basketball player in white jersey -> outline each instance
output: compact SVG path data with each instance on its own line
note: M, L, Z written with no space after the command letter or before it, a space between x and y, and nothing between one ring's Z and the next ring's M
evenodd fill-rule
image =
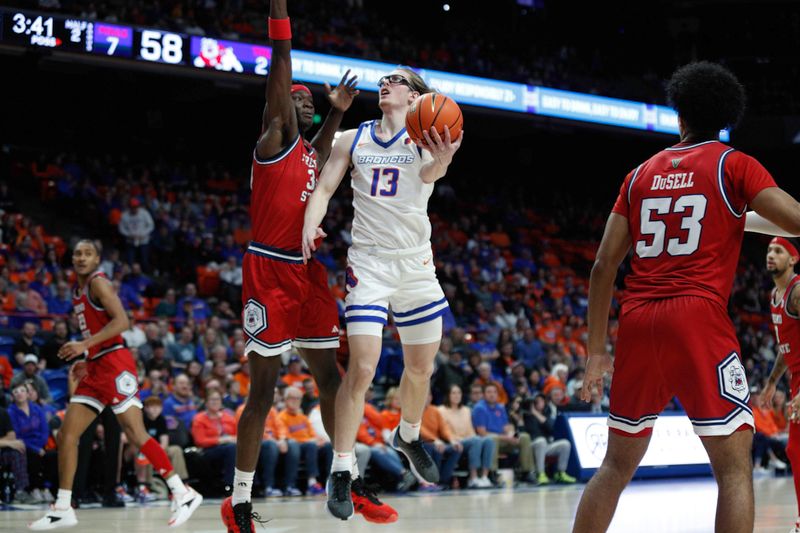
M344 132L335 145L307 206L303 234L303 253L306 260L315 249L314 240L325 235L320 226L330 200L350 165L354 200L354 218L352 226L352 246L348 253L346 315L350 360L336 399L335 452L328 490L328 509L335 517L346 520L353 514L350 485L356 434L364 412L365 394L374 377L381 350L382 331L391 309L402 342L405 367L400 383L401 421L390 437L392 446L408 458L412 470L419 478L432 483L438 482L438 469L422 445L419 434L421 420L430 384L434 358L442 336L442 316L449 306L436 277L430 241L431 229L426 206L437 180L444 176L464 136L451 140L449 130L424 132L426 147L420 148L408 136L404 126L408 108L420 95L431 91L419 75L406 68L397 68L379 81L379 106L383 113L381 119L363 123L357 129Z

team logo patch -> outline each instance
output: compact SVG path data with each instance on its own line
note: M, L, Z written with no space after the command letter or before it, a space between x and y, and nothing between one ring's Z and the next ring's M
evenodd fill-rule
M243 311L243 322L245 331L251 336L254 337L268 328L267 315L267 311L265 306L253 299L249 299L246 304Z
M346 284L348 288L354 288L358 283L358 279L355 275L353 271L352 267L348 266L346 269Z
M136 393L137 389L137 379L131 372L125 371L116 377L115 382L118 393L124 396L130 396Z
M734 403L745 408L749 411L748 403L750 398L749 388L744 368L736 352L733 352L717 365L720 392L721 396Z
M677 169L682 159L678 158L676 159L672 159L671 162L674 169Z

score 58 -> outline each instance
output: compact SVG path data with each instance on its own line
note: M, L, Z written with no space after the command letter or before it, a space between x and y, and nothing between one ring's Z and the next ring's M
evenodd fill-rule
M172 64L178 64L183 62L183 39L181 35L172 33L163 33L158 31L148 30L141 30L141 36L139 54L141 58L148 61L161 62Z

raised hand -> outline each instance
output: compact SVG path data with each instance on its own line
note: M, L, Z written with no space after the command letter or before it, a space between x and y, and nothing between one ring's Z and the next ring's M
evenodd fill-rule
M327 97L332 107L338 111L345 112L350 106L355 98L360 92L356 87L358 76L348 77L351 71L348 69L336 87L332 89L327 82L324 84Z

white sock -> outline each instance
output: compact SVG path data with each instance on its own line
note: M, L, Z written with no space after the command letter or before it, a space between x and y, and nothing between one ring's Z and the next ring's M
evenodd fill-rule
M55 504L55 508L61 510L65 510L71 507L71 500L72 490L59 489L57 493L57 498Z
M342 452L334 451L334 455L332 465L331 472L337 472L341 471L352 472L353 468L353 464L354 454L351 452Z
M188 490L179 475L175 474L166 479L166 483L171 493L175 496L180 496L187 492Z
M235 468L235 472L233 484L232 505L236 505L240 503L245 503L251 501L251 495L254 476L254 472L245 472Z
M401 436L402 440L409 443L418 439L419 439L420 432L421 422L418 422L413 424L406 421L402 417L399 426L400 438Z
M310 487L311 487L317 484L317 480L315 477L309 476L307 486Z
M358 478L360 474L359 472L357 459L355 451L355 449L352 454L352 462L351 479L354 480Z

